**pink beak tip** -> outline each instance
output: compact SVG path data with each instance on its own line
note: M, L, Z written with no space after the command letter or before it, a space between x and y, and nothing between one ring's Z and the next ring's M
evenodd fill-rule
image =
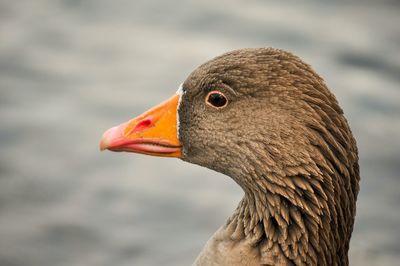
M110 143L118 136L120 135L120 128L118 127L114 127L109 129L105 132L104 133L101 139L99 147L100 147L100 151L103 151L109 148L110 147Z

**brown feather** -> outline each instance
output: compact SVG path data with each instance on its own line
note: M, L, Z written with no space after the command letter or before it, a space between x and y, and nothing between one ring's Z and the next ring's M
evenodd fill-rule
M233 215L208 243L194 265L348 265L348 249L354 221L357 195L359 190L359 169L356 143L338 102L322 80L309 65L290 53L272 48L235 50L215 58L196 69L183 84L184 92L179 110L180 124L179 134L184 150L184 160L210 168L230 176L242 187L245 195ZM213 110L204 106L204 97L211 90L220 90L228 96L229 103L225 109Z

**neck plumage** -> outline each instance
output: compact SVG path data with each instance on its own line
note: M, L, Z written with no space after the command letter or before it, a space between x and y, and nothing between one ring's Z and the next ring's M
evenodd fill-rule
M344 116L329 112L329 107L323 107L330 116L324 116L327 122L321 123L311 117L304 130L292 130L292 132L303 132L301 138L293 135L286 146L280 139L274 140L270 138L266 146L262 139L250 141L239 147L245 151L236 155L237 160L228 174L243 188L245 195L232 217L228 221L225 228L234 240L248 239L254 247L259 249L262 263L270 265L348 265L348 250L355 216L356 200L359 188L359 170L356 144Z
M281 182L271 182L271 179L262 179L264 183L270 183L264 187L245 189L245 195L235 212L227 222L225 230L231 235L231 239L237 241L246 240L255 248L259 249L262 263L270 265L348 265L348 258L347 254L353 219L345 219L342 207L334 205L335 200L333 184L311 176L292 176L284 178Z

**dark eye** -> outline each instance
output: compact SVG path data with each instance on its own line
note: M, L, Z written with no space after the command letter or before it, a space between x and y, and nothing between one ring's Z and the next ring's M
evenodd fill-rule
M207 104L211 105L213 107L218 108L222 108L226 106L228 102L227 98L225 96L222 92L218 91L212 91L207 94L206 99L205 99Z

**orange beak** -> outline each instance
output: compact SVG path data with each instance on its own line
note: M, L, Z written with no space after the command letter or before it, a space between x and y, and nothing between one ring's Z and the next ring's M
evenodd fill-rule
M104 133L100 143L100 149L104 150L132 152L156 156L177 157L181 157L182 153L181 148L181 144L178 138L177 131L177 108L180 95L174 95L173 97L149 110L141 115L127 122L115 127L109 129Z

